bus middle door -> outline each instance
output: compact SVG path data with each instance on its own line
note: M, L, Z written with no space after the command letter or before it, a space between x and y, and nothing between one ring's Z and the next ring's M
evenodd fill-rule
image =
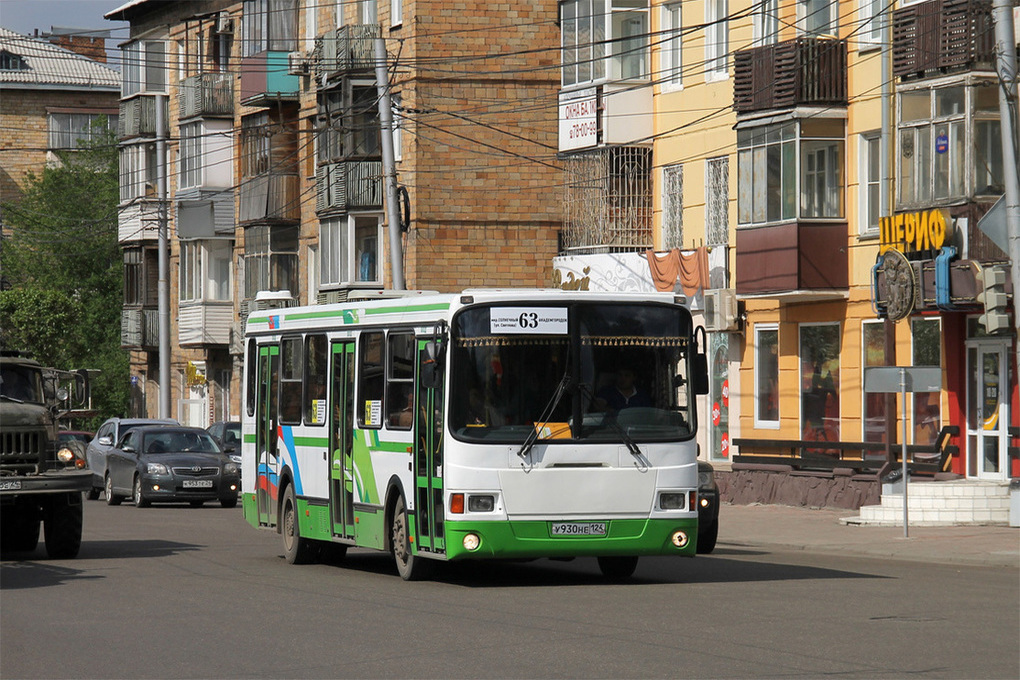
M436 387L428 387L422 378L426 365L432 362L425 348L429 340L418 340L418 370L416 414L414 432L415 444L414 453L416 522L417 544L419 550L437 553L445 553L443 481L443 427L444 390L442 379Z
M280 357L278 344L259 347L258 372L258 397L256 407L256 494L258 510L259 524L266 526L275 526L277 521L279 469L277 424L277 400Z
M354 341L332 343L331 367L330 442L330 497L332 532L335 537L354 538L353 479L353 429L354 395Z

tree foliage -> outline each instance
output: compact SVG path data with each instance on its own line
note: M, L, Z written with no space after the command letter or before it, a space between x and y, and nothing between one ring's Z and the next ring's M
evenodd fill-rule
M27 351L42 363L63 369L100 369L92 385L93 403L102 416L124 415L128 402L128 355L120 348L120 321L122 302L123 264L118 242L118 158L115 136L104 130L78 150L59 154L61 161L28 178L21 200L2 205L5 230L10 232L0 251L0 272L4 285L0 295L0 342L4 348Z

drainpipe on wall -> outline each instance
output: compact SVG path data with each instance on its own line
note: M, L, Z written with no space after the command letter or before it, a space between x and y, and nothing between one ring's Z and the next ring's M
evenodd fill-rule
M398 205L394 149L392 132L393 128L391 101L389 91L386 48L384 38L378 37L374 42L376 65L376 80L381 131L382 160L391 266L392 286L394 290L405 290L403 263L402 236Z

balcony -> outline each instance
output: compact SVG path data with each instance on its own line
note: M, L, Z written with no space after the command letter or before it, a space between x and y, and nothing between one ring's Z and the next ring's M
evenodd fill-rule
M739 113L794 107L801 105L846 105L848 100L847 87L847 41L809 37L800 37L793 40L737 51L734 55L734 110Z
M975 69L993 70L995 58L995 38L990 0L932 0L896 10L893 16L893 75L905 80L936 76L948 73Z
M158 239L159 216L158 201L154 199L139 199L135 202L120 208L118 220L118 240L120 244L145 241L154 241Z
M181 346L229 345L231 341L231 331L234 320L232 301L206 301L202 302L180 302L178 325L179 342Z
M121 329L121 344L122 348L139 350L157 348L159 344L159 337L158 310L142 308L126 308L122 310Z
M323 165L317 169L317 193L316 212L345 211L356 209L377 209L383 206L382 162L373 160L341 162Z
M289 53L281 51L268 51L241 58L240 93L241 103L245 105L257 106L280 100L296 101L301 88L300 76L290 73Z
M184 119L197 116L232 116L234 107L232 87L234 76L228 73L204 73L182 80L179 90L179 118Z
M737 293L741 295L763 295L810 291L846 291L849 285L847 248L848 238L848 223L792 222L771 226L749 228L744 227L736 229L736 271Z
M268 173L252 177L244 178L240 186L240 222L267 221L298 221L300 217L300 204L302 199L299 193L299 176L295 174Z
M153 137L157 136L156 117L156 106L157 98L153 95L139 95L121 102L118 123L119 138L123 140L138 137ZM164 126L163 133L168 135L168 106L164 97Z
M330 31L316 41L314 65L317 81L322 82L323 75L328 80L358 72L368 72L375 68L374 40L382 35L380 25L368 24L354 24L340 27L334 31Z
M180 238L205 238L233 236L235 228L235 208L233 191L215 190L190 190L186 192L178 192L175 203L176 213L175 224Z

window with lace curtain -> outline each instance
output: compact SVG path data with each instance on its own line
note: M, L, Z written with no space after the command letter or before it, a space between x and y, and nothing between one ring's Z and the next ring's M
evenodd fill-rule
M663 167L662 222L662 249L683 248L683 164L674 164Z
M728 245L728 157L719 157L706 160L706 214L705 218L706 238L706 245Z

